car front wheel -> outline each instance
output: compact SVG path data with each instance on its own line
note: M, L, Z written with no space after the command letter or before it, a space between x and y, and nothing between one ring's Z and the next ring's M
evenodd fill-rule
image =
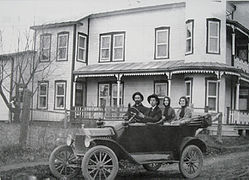
M84 178L89 180L100 179L111 180L115 179L119 169L118 160L114 152L109 148L105 146L98 145L88 150L84 156L83 160L82 161L82 171Z
M201 150L195 145L188 145L187 148L186 146L182 152L179 164L179 168L184 177L189 178L194 178L198 176L201 173L203 165L203 156Z
M161 167L161 163L151 163L149 164L144 164L143 167L148 171L156 171Z
M68 146L62 145L64 146L59 146L53 150L53 151L50 156L49 161L49 166L52 173L52 174L58 178L70 178L74 177L78 174L80 170L80 166L78 162L77 164L77 159L73 152L72 148L69 146Z

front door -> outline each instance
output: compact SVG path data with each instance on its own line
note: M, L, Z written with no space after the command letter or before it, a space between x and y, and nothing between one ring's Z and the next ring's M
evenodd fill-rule
M80 106L81 107L86 105L86 83L84 82L76 82L75 93L75 106L78 107Z

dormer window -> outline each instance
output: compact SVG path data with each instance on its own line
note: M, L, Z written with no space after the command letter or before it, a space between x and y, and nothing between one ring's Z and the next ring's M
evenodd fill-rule
M161 28L156 28L155 31L156 36L155 39L155 59L162 59L169 58L169 31L170 31L169 27L159 27Z
M57 37L58 37L57 40L57 61L66 61L68 58L68 43L69 33L67 32L61 32L63 33L59 33Z
M220 20L216 19L207 19L207 53L216 54L220 54Z

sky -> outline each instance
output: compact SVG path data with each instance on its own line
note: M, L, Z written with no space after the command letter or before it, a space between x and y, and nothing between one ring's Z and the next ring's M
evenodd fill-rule
M76 20L87 15L91 13L130 8L134 7L150 5L163 3L168 2L173 0L0 0L0 54L25 50L26 48L27 37L31 38L33 31L28 28L33 25L38 25L51 22L59 22L64 21L69 19ZM32 43L29 43L29 46L32 46Z

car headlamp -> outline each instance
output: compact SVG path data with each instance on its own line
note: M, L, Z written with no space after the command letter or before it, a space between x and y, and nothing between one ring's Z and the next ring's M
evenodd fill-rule
M66 141L66 143L69 147L73 142L73 140L72 135L68 135Z
M85 142L84 140L85 147L89 147L91 143L91 139L90 136L86 135L85 138Z

